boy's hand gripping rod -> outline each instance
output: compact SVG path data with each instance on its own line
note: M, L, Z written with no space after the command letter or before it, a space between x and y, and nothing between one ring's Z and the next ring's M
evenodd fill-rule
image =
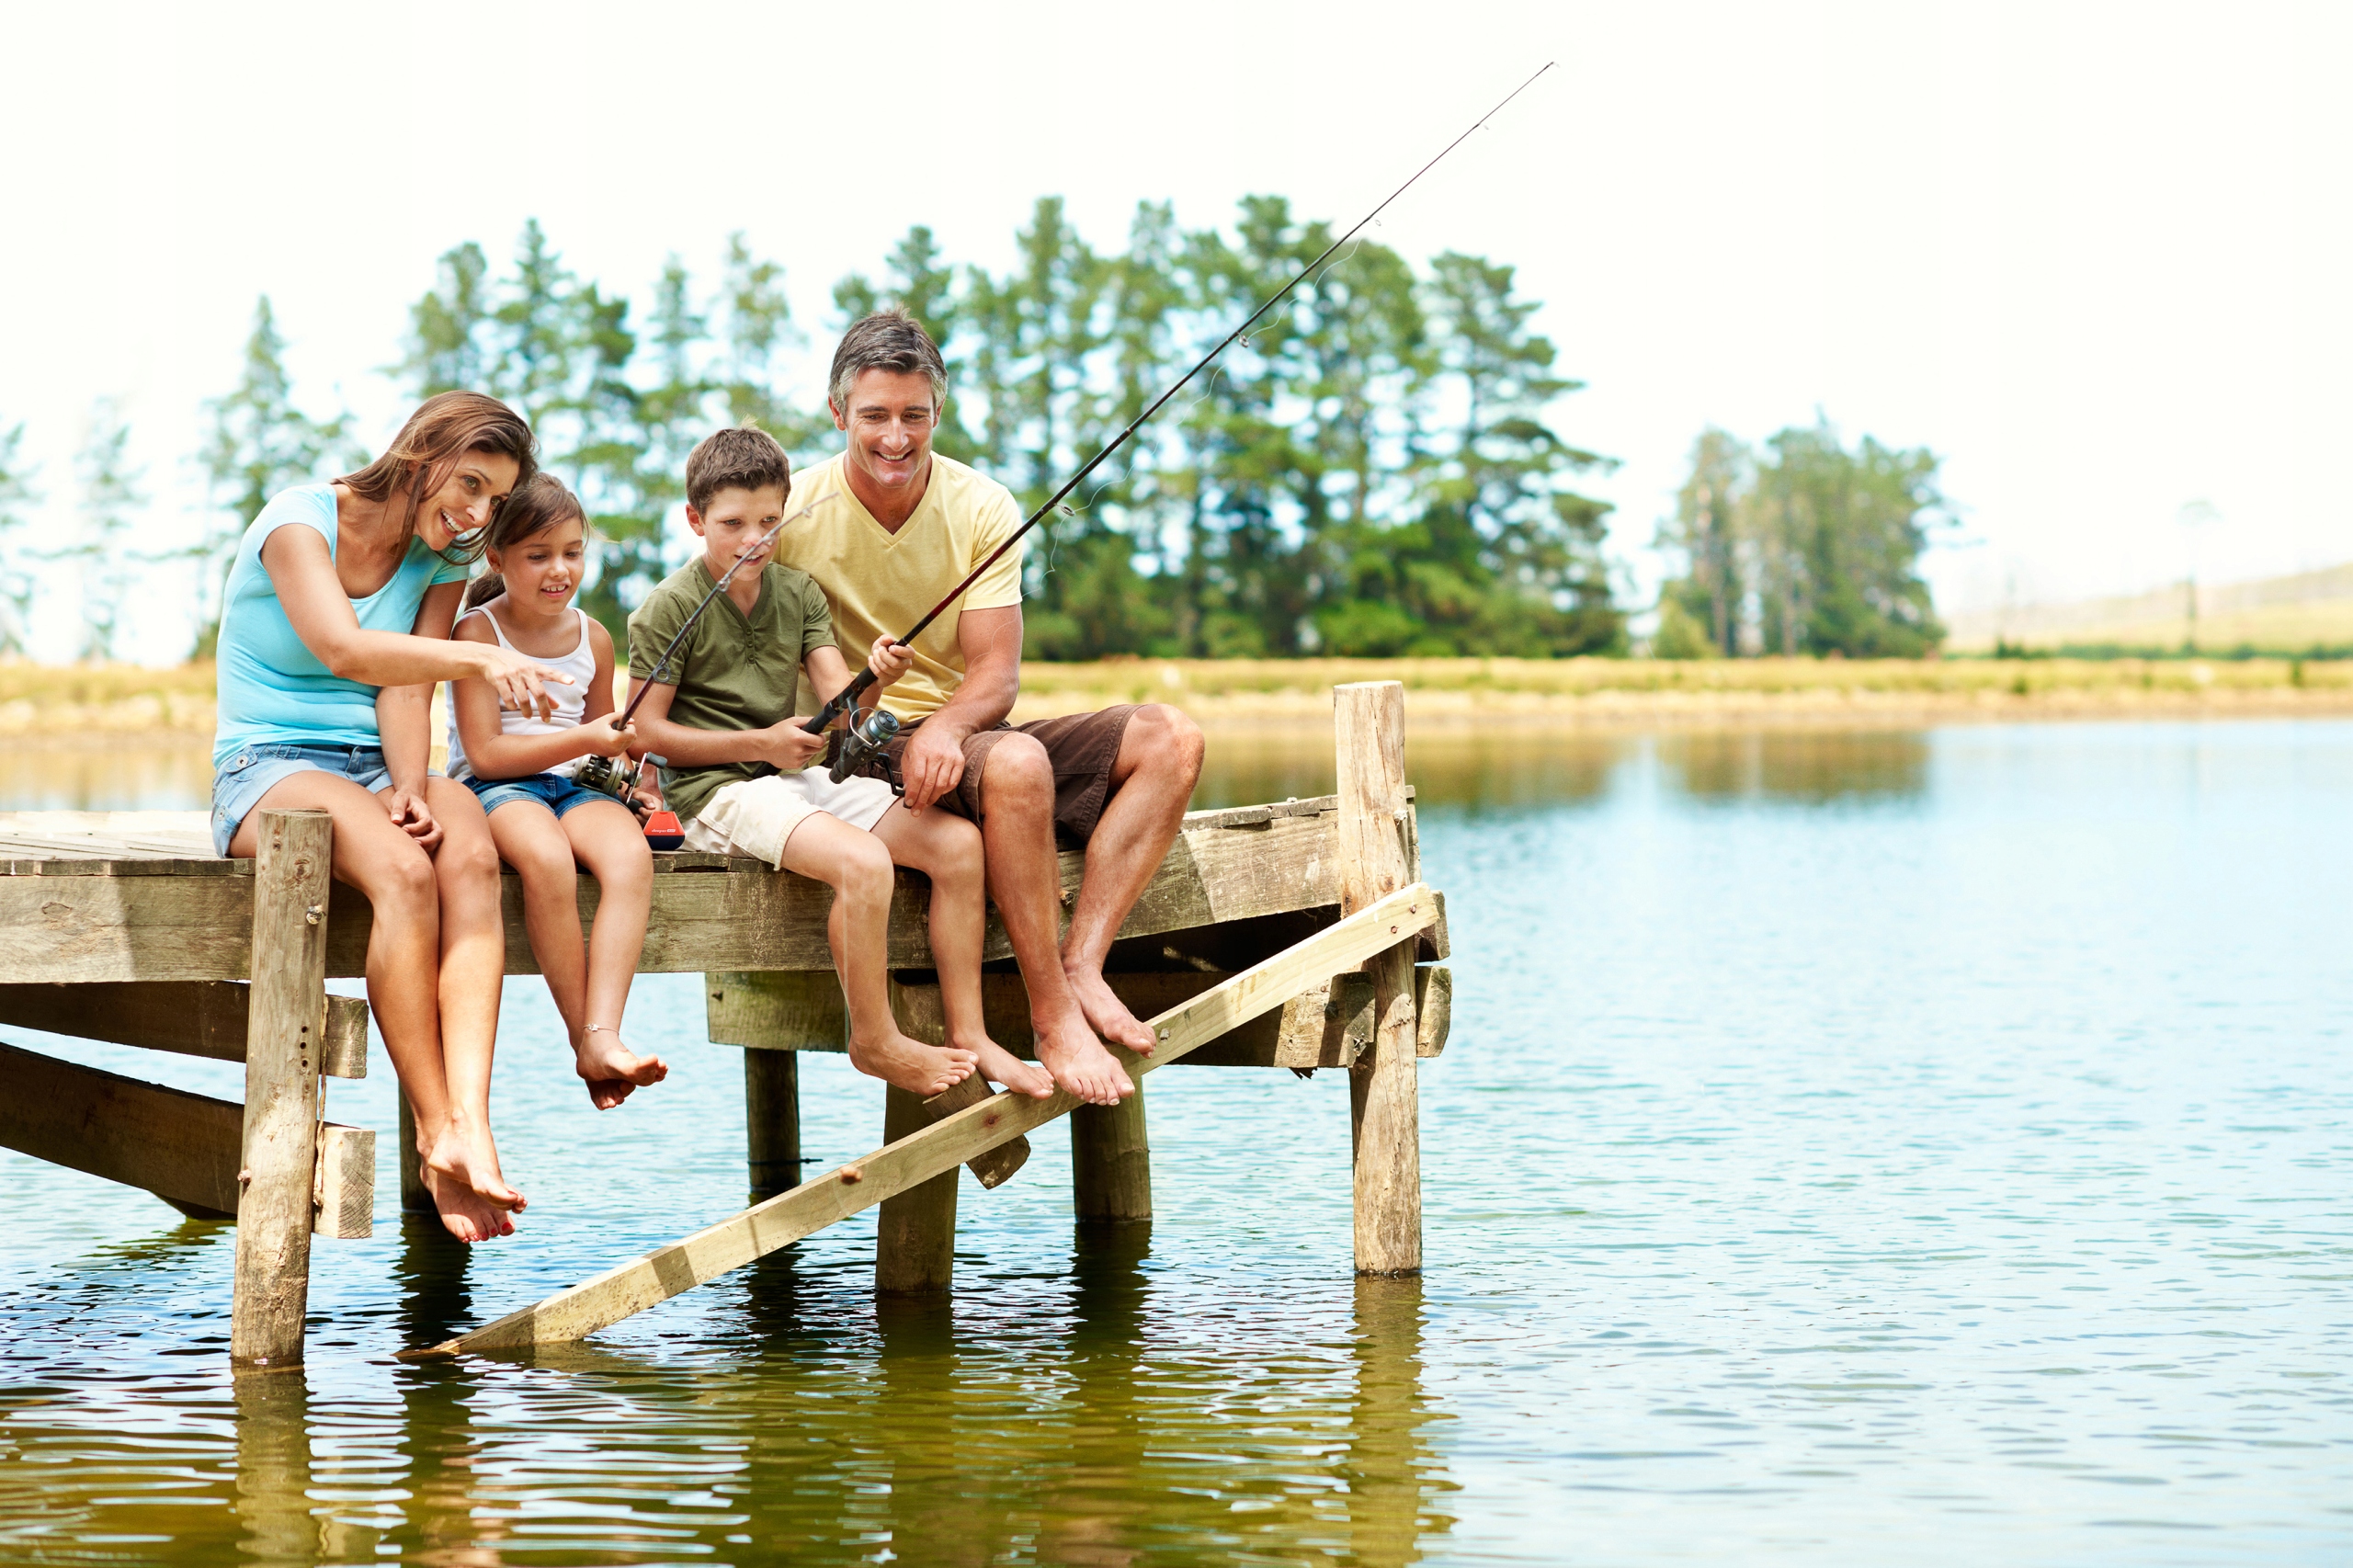
M1135 433L1137 429L1231 345L1464 140L1492 119L1553 64L1549 62L1452 142L1279 290L1164 392L1073 475L895 642L905 647L977 582L983 574ZM876 682L870 667L861 667L850 683L802 727L811 733L821 733L844 712L856 710L858 698Z

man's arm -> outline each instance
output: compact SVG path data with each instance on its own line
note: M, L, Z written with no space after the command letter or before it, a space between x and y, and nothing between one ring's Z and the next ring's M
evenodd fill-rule
M964 768L963 744L971 735L995 726L1009 714L1019 690L1019 662L1023 638L1022 612L1019 604L960 612L957 639L966 665L964 678L947 702L919 725L901 759L907 809L919 811L958 787Z

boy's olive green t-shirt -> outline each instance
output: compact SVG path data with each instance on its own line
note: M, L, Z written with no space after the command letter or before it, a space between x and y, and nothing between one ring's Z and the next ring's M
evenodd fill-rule
M793 714L802 663L817 648L835 645L826 597L806 573L772 562L762 570L759 598L747 618L727 593L716 596L657 678L654 666L715 581L700 556L656 585L629 619L630 675L634 678L676 686L668 717L678 724L699 730L738 732L768 727ZM764 763L745 762L665 770L665 801L683 822L691 820L722 787L774 770Z

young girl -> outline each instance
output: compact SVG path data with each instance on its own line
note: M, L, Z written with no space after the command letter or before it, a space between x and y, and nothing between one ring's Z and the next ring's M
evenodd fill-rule
M571 676L574 685L558 688L551 720L505 706L488 681L471 679L451 683L448 776L467 784L480 800L499 855L523 880L528 937L569 1034L578 1072L597 1108L612 1108L634 1090L667 1076L662 1058L631 1052L618 1032L649 922L651 855L635 814L618 800L573 782L572 770L588 755L621 758L635 740L635 731L618 727L613 700L614 649L607 630L572 604L585 568L585 518L578 499L553 476L541 472L514 491L489 527L488 573L472 582L453 634L459 641L493 643ZM602 895L585 949L578 921L575 863L597 877Z

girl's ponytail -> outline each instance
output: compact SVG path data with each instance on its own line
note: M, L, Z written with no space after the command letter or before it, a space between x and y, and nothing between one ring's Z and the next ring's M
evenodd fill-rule
M461 613L475 609L506 592L502 574L494 571L486 571L470 581L463 598Z

